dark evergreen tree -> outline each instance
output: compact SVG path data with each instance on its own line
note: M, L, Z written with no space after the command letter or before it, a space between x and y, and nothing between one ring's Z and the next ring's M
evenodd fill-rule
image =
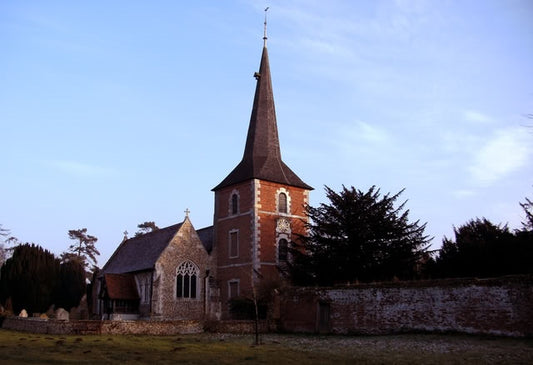
M525 214L525 219L522 223L522 229L520 229L515 231L517 251L515 257L515 269L520 273L533 273L533 202L527 196L524 203L519 203Z
M86 291L86 277L84 265L80 260L75 259L71 259L60 264L59 281L56 293L56 298L55 302L56 308L63 308L68 311L73 307L77 307Z
M57 287L59 275L59 260L55 258L53 254L39 246L27 243L15 247L13 251L12 257L8 259L2 268L1 285L1 299L3 303L10 297L12 301L13 309L16 313L25 308L29 313L40 312L45 312L53 302L55 292Z
M489 277L533 272L533 243L531 234L527 231L517 231L513 234L506 225L496 225L485 218L470 221L454 230L455 239L444 238L442 247L433 267L433 276L440 277Z
M328 285L359 281L364 282L390 280L394 278L410 279L416 276L417 264L427 250L430 239L424 234L425 224L420 225L418 221L411 223L408 218L408 210L403 211L406 202L395 207L396 202L403 190L394 195L380 196L380 190L373 186L366 193L352 187L348 190L345 186L339 194L326 186L326 195L331 204L322 204L318 207L307 206L306 210L310 220L306 224L309 235L300 237L291 251L293 258L290 269L293 280L298 285Z
M529 231L533 231L533 203L530 199L526 197L524 203L519 203L522 208L524 211L525 215L525 219L522 223L523 227L523 230Z
M6 259L6 252L4 242L5 238L9 235L9 230L3 228L1 223L0 225L0 267L2 266Z
M148 221L143 223L137 225L137 226L139 229L140 230L135 233L135 236L143 235L144 234L158 230L159 228L155 223L154 221Z

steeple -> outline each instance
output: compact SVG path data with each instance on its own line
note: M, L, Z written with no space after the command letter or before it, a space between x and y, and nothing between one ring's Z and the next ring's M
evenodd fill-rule
M305 183L282 161L278 133L268 54L266 43L266 13L265 16L264 42L259 71L253 74L257 81L253 105L244 153L241 161L233 171L217 186L213 190L218 190L227 186L252 179L259 179L312 190L310 186Z

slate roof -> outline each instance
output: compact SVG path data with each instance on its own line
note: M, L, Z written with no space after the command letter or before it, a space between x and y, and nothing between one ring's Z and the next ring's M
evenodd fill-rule
M135 281L134 276L130 274L104 274L105 279L108 297L112 299L131 300L140 299L137 289Z
M181 226L181 223L174 225L145 234L128 239L122 242L102 269L103 274L110 273L122 273L140 271L153 268L160 255L177 232Z
M181 227L182 222L171 226L159 229L155 231L127 239L120 244L102 269L102 274L115 273L117 274L134 272L153 269L156 262L165 248L166 248L171 240ZM197 232L206 250L210 252L213 245L213 226L197 231Z
M282 161L277 126L267 47L265 43L262 54L259 73L256 73L257 82L245 149L242 160L224 180L211 190L215 191L237 183L252 179L259 179L312 190L313 188L305 183Z
M213 226L209 226L198 230L196 231L206 250L209 254L212 250L213 246L214 228Z

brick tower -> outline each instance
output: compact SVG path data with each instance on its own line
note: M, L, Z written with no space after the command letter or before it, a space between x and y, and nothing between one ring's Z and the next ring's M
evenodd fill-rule
M288 248L298 233L305 233L302 219L306 219L303 206L308 202L309 193L312 188L304 182L282 161L277 126L268 55L266 44L266 21L265 32L260 68L254 75L257 81L253 105L244 153L241 161L223 181L213 189L215 193L214 232L217 266L217 278L219 283L223 317L228 318L228 300L235 297L250 297L252 289L252 277L257 288L261 281L278 281L281 277L281 270L289 258Z

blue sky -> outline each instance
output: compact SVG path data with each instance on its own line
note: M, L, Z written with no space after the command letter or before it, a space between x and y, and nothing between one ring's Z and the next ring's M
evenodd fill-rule
M57 254L69 247L68 230L86 227L98 240L102 266L124 236L123 231L135 232L138 223L153 220L161 227L182 221L186 207L196 228L212 225L214 201L211 189L220 182L241 159L249 120L262 45L264 8L269 5L268 44L283 160L306 182L317 189L310 194L312 206L325 201L323 185L340 190L343 184L365 190L375 184L385 193L403 189L411 219L426 222L435 247L458 226L477 216L518 229L523 216L519 203L533 196L533 120L526 117L533 112L533 5L532 1L434 1L412 0L384 1L240 1L120 1L106 2L4 1L0 3L0 152L2 164L0 183L0 223L22 241L35 242Z

